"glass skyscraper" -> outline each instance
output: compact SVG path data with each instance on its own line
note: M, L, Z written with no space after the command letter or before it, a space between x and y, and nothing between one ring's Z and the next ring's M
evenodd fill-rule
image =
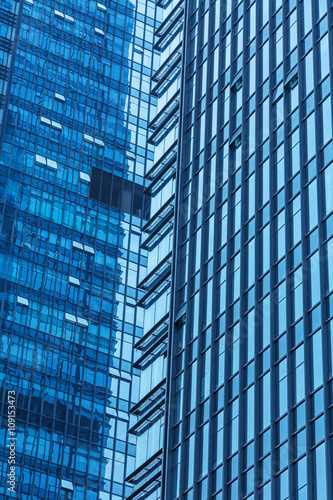
M146 144L148 108L155 100L149 96L155 16L154 3L149 0L105 0L89 2L81 0L2 0L0 10L0 231L0 338L1 498L15 497L8 489L8 391L16 391L16 498L31 499L122 500L130 494L132 487L124 478L133 470L136 438L126 432L133 422L128 410L138 399L139 371L133 366L133 343L142 336L143 309L135 305L140 296L136 284L147 264L147 250L139 251L142 225L149 215L149 193L144 192L144 170L152 168L152 145Z
M183 2L166 0L158 3L156 9L156 16L159 21L155 34L154 55L156 68L152 76L151 93L157 100L157 106L151 115L148 143L154 147L154 163L146 172L147 190L151 197L151 208L150 219L142 228L146 234L142 247L148 251L148 264L145 278L138 284L144 293L138 304L145 306L145 315L143 335L135 345L138 355L134 366L141 369L140 390L140 401L130 409L137 420L129 431L138 436L135 469L127 478L134 484L134 490L129 499L162 498L161 481L165 448L166 414L165 409L168 369L168 349L171 345L168 333L170 319L172 280L172 259L174 242L175 198L175 184L179 143L179 125L180 111L182 44L184 7Z
M152 92L158 99L157 111L150 123L149 141L156 147L153 167L147 172L152 199L151 217L143 229L147 232L143 246L149 251L147 276L141 283L146 312L143 338L135 345L139 350L136 366L142 370L140 400L131 410L139 417L131 431L139 435L135 470L129 477L135 487L130 499L198 500L214 499L313 500L333 498L333 222L332 77L333 53L333 9L329 0L197 0L165 1L158 2L162 22L155 33L155 47L160 63L152 78Z

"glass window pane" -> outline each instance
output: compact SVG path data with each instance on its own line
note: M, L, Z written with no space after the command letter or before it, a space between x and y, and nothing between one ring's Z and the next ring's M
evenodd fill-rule
M307 56L305 58L305 79L306 95L308 95L314 88L314 78L313 57L313 51L311 50Z
M320 268L319 257L319 253L318 251L310 258L311 280L311 302L310 306L313 307L320 299Z
M320 64L321 80L323 80L325 76L329 73L330 64L329 55L329 51L328 34L326 34L322 39L319 44L320 48ZM321 3L320 1L319 4Z
M311 231L318 223L318 217L317 196L317 184L316 180L313 180L309 185L307 189L308 193L308 201L309 213L308 230Z
M314 390L320 386L323 382L323 375L322 352L322 343L321 330L317 331L312 337L312 353L313 367L312 365L313 373L313 385L312 389Z
M333 164L330 164L325 170L324 177L325 193L326 211L326 215L328 215L333 209Z
M316 130L315 129L315 114L313 113L307 118L306 122L307 138L307 161L311 159L315 154L316 153L315 134Z
M327 498L326 481L326 469L325 444L321 444L316 450L316 469L317 491L317 499L323 499Z
M321 104L321 108L322 124L323 128L322 135L323 139L322 143L323 145L327 143L328 141L332 139L332 115L331 102L331 98L330 96Z

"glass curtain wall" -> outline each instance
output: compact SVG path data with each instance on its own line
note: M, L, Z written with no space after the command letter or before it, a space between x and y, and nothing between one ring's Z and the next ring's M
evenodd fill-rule
M142 336L143 309L135 306L140 296L136 285L147 265L147 251L140 249L142 223L149 217L149 193L144 193L144 170L152 166L152 146L146 144L149 105L155 106L149 95L156 6L149 0L121 0L100 2L66 1L7 0L1 4L1 43L11 47L10 56L2 56L0 71L8 70L8 78L0 89L2 106L0 172L0 320L1 472L0 497L9 496L7 480L7 431L8 391L16 392L16 489L19 499L53 499L120 500L131 494L132 486L124 480L134 464L136 438L126 432L132 424L128 409L138 401L139 373L133 366L133 343Z

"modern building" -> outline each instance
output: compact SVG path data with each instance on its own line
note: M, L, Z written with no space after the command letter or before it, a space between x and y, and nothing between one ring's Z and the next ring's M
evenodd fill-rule
M146 235L142 246L149 254L146 275L139 285L144 294L138 304L145 306L145 315L143 335L135 345L138 353L134 367L141 370L139 402L130 409L137 420L130 430L138 438L135 468L127 478L134 485L134 491L127 499L163 498L161 486L163 463L163 454L166 450L165 443L165 427L167 415L165 411L168 369L167 364L171 358L168 350L171 346L170 320L172 282L172 259L175 240L174 236L175 206L175 184L179 143L180 102L183 24L184 14L184 1L167 1L157 3L156 15L160 22L155 32L154 57L158 63L152 77L151 94L157 101L157 107L151 118L148 143L154 147L154 162L146 172L147 191L151 197L151 206L150 219L142 228Z
M135 366L142 370L140 400L132 409L139 419L130 431L139 434L135 471L127 478L135 484L130 499L199 500L213 499L312 500L333 498L333 293L333 169L332 122L333 12L331 2L324 0L204 0L158 1L164 17L155 34L155 48L162 60L152 79L152 93L159 100L156 116L151 120L149 142L156 146L153 166L147 172L152 199L151 217L143 229L147 231L144 247L149 252L147 276L141 283L145 293L140 302L146 306L144 335L136 345L139 351Z
M133 343L142 336L143 309L137 308L137 282L147 264L147 251L139 251L142 224L149 216L149 194L144 192L144 170L152 165L152 146L146 144L148 109L155 99L149 96L155 16L154 2L147 0L105 0L88 2L81 0L2 0L0 10L0 148L0 323L0 412L1 424L0 439L1 499L14 497L8 490L8 391L16 391L15 493L20 500L31 499L122 500L131 493L132 486L123 479L133 470L136 438L126 432L133 423L128 409L138 400L139 371L132 367Z

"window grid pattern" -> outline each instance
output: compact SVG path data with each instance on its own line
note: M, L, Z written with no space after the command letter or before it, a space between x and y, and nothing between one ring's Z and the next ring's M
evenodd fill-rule
M157 107L150 115L148 142L154 146L154 161L147 173L147 189L151 196L151 207L150 218L143 228L145 235L142 247L149 253L147 272L139 285L144 292L140 302L145 308L145 316L143 336L134 346L139 350L135 366L141 369L139 402L131 408L136 420L130 431L137 435L137 451L134 471L128 477L135 487L128 500L143 498L154 500L161 498L162 464L168 460L164 443L168 429L165 425L165 415L170 414L175 419L181 407L183 395L183 381L181 376L173 381L177 399L166 408L166 380L168 373L168 362L171 345L168 341L168 329L172 307L171 289L173 238L175 203L175 189L176 163L179 146L178 138L179 134L178 126L181 107L180 97L183 19L183 1L160 2L156 12L157 26L155 33L154 72L152 78L151 94L157 98ZM177 463L180 459L175 450L173 456ZM184 342L180 335L179 342ZM183 258L188 259L185 252Z
M149 105L154 106L154 98L149 98L149 82L152 69L153 32L155 27L155 10L152 2L35 2L5 2L1 6L1 34L17 9L19 13L16 22L17 44L8 63L12 74L6 94L6 120L1 121L0 193L1 331L1 430L3 438L0 493L5 498L8 492L6 443L7 413L7 390L15 390L17 395L17 491L20 498L122 499L131 494L132 485L124 480L134 467L136 437L127 433L131 423L129 408L138 401L139 371L133 367L133 343L142 336L143 310L135 304L141 296L137 283L147 265L147 252L140 249L143 202L144 170L152 165L152 146L146 144ZM102 170L111 181L109 196L97 196L93 172ZM127 197L126 204L110 200L111 184L124 187Z
M332 278L330 251L332 238L331 167L333 159L332 144L331 66L332 14L328 1L239 1L231 2L188 2L186 14L183 97L184 106L180 124L182 151L179 161L179 219L175 257L175 316L186 310L186 320L172 322L173 355L171 365L170 400L181 406L167 419L171 428L166 445L171 466L165 467L166 498L245 498L311 498L331 496L332 486L328 471L331 467L332 361ZM183 398L175 400L175 392L182 382Z

